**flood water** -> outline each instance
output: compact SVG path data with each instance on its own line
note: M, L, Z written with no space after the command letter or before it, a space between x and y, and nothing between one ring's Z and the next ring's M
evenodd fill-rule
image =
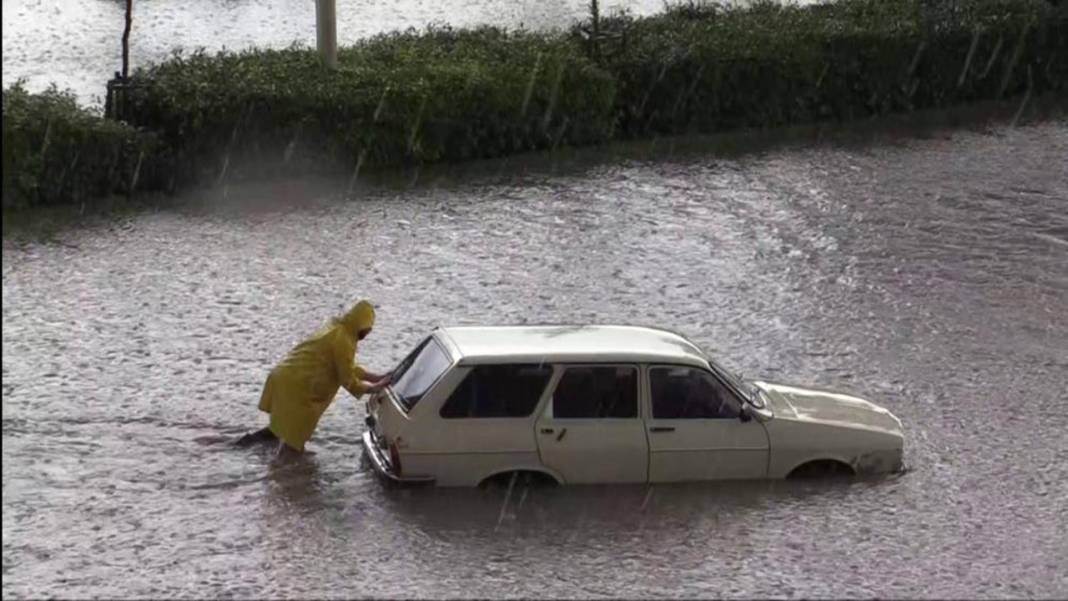
M365 185L348 195L342 184L297 182L203 191L184 207L83 224L44 242L3 241L3 596L477 597L1064 597L1068 592L1068 177L1068 123L892 138L874 144L789 147L736 157L704 152L551 162L522 158L452 177L446 168L408 183ZM364 410L342 391L308 447L316 453L296 464L273 465L266 454L205 443L264 425L255 405L268 368L325 319L364 295L381 304L375 334L361 345L359 358L375 370L387 369L436 324L599 322L653 324L682 331L729 366L751 376L842 389L883 403L906 424L906 475L835 484L737 483L516 491L506 504L503 491L386 489L359 459Z
M82 224L46 241L3 240L3 597L874 597L983 598L1068 596L1068 167L1068 122L765 151L740 157L713 152L593 154L560 162L534 156L484 165L461 175L442 167L409 182L367 184L350 193L343 182L283 182L195 192L177 208ZM361 296L379 303L379 324L359 350L362 362L385 370L438 324L583 322L651 324L682 331L730 367L755 377L842 389L885 404L906 424L906 475L844 483L732 483L645 487L579 487L505 492L386 488L359 459L364 410L342 391L299 463L277 465L265 454L212 443L265 424L255 405L266 373L291 345ZM54 81L92 103L119 64L123 3L109 0L3 0L3 83L25 76L34 90ZM220 0L198 3L136 2L132 65L165 58L172 48L274 46L314 41L314 4L308 0ZM407 0L393 3L339 0L339 41L430 22L563 28L584 13L586 1ZM660 0L602 2L643 15L663 8Z

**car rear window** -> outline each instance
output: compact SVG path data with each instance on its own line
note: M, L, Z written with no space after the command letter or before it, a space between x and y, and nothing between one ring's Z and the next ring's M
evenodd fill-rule
M407 411L411 411L431 387L444 373L451 363L450 358L432 337L425 340L415 351L405 358L393 373L394 379L391 388Z
M545 365L481 365L473 368L443 406L440 413L443 418L481 418L526 417L532 414L552 373L552 367Z
M553 394L553 418L637 418L637 368L626 366L583 366L567 368Z

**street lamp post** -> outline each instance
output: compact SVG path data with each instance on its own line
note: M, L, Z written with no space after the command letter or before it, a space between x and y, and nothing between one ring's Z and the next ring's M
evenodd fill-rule
M317 47L324 64L331 69L336 69L338 65L337 54L336 0L316 0L317 8L316 13Z
M129 53L129 38L132 25L132 6L133 0L126 0L125 15L125 25L122 40L122 78L124 81L128 79Z
M133 0L125 0L125 23L121 43L122 58L121 71L116 71L113 78L106 83L105 116L112 119L122 120L126 119L126 92L131 86L131 81L129 77L129 41L132 25L132 12Z

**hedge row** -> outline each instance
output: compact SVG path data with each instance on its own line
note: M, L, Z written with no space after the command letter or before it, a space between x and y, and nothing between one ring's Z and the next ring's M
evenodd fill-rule
M421 35L413 32L384 35L340 51L338 72L322 70L313 50L256 50L233 54L179 56L137 74L153 85L131 102L131 122L157 131L178 156L186 177L201 179L267 170L348 169L499 156L562 145L590 145L610 138L615 84L610 75L583 56L579 48L551 36L483 28L469 31L434 29Z
M714 5L687 4L650 19L616 19L608 26L629 32L627 47L606 63L620 90L617 106L620 129L628 137L689 131L710 132L739 127L771 127L829 119L849 119L927 108L1065 89L1068 78L1068 10L1052 8L1046 0L841 0L833 4L804 7L763 3L746 10L733 10Z
M72 94L51 89L39 94L28 93L18 82L2 93L3 127L3 209L85 202L111 194L127 194L155 178L160 147L156 137L128 125L109 120L78 106Z
M578 28L555 33L508 32L490 26L466 31L444 28L380 35L340 51L338 71L323 70L314 51L306 48L179 55L136 72L137 91L128 101L130 127L104 121L76 107L70 97L54 92L32 97L17 87L4 93L4 204L45 204L138 187L168 189L180 184L290 172L334 171L502 156L563 145L582 146L622 138L847 119L1031 93L1064 92L1068 81L1068 8L1055 8L1046 0L840 0L830 4L802 7L766 2L740 9L690 2L645 19L619 16L601 20L600 30L616 35L592 55ZM132 177L138 170L148 160L150 176Z

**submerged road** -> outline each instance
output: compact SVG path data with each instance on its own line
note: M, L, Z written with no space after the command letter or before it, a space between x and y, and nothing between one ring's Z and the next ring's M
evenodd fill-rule
M519 164L453 177L428 174L413 186L369 185L350 195L300 182L232 188L224 203L213 190L183 207L70 228L50 242L3 241L3 588L5 596L220 596L633 597L764 596L994 598L1068 595L1068 179L1068 126L1061 121L1023 127L894 139L875 144L785 148L732 159L707 153L573 162L564 169ZM762 483L533 490L502 509L503 492L385 489L358 459L363 408L342 392L308 447L317 453L294 467L272 468L266 456L201 443L263 425L255 403L268 368L299 338L360 295L380 302L379 323L359 354L374 369L388 368L437 324L595 321L652 324L679 330L745 375L843 389L884 404L905 422L907 475L843 484Z

